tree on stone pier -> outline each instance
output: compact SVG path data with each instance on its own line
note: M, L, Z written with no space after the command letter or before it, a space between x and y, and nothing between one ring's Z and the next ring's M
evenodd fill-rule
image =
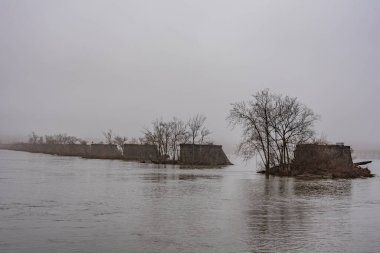
M171 139L170 137L171 142L171 146L172 160L174 160L178 159L179 155L179 146L181 143L185 143L188 141L189 135L188 133L186 124L181 120L175 117L174 117L172 121L169 122L169 123L171 130Z
M210 134L210 131L204 127L204 124L207 118L203 115L199 114L194 115L196 116L190 118L187 123L187 125L189 129L190 136L191 138L192 144L196 144L197 142L201 144L206 136ZM201 137L198 141L197 139L200 135Z
M120 151L123 156L124 149L124 145L127 141L128 139L125 137L119 136L121 135L117 135L113 138L112 143L116 144Z
M313 126L318 117L313 111L306 106L298 102L297 98L279 95L270 93L268 89L255 93L250 100L241 102L233 103L227 119L232 127L241 126L243 130L240 143L238 147L238 151L246 160L257 154L260 158L264 166L266 173L271 166L289 164L291 159L291 154L297 144L310 141L314 135Z
M103 136L105 137L107 145L108 144L112 144L113 142L113 134L112 129L108 129L110 130L103 132Z
M204 115L198 114L189 119L187 124L189 129L189 135L190 135L193 147L192 149L193 157L192 159L194 164L195 160L195 146L196 142L200 144L203 144L203 140L204 142L206 136L210 134L210 131L206 128L205 128L204 124L207 118ZM199 140L196 139L200 136Z

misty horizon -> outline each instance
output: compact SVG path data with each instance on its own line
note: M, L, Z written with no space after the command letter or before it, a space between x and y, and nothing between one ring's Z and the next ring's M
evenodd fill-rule
M226 119L232 103L249 99L255 92L268 88L273 92L297 98L322 118L315 126L316 133L324 136L331 142L343 142L354 147L380 148L380 134L377 130L380 120L376 98L380 92L380 50L380 34L378 30L380 5L377 1L362 1L308 2L292 1L282 2L240 1L233 4L226 1L214 2L210 1L194 2L162 1L148 4L137 1L111 1L106 3L99 1L0 1L0 27L3 36L0 45L0 139L4 141L25 140L32 131L42 135L64 133L96 141L103 140L102 132L111 129L116 133L130 138L142 136L142 130L149 127L156 118L170 119L174 116L185 120L199 112L207 117L206 125L212 133L211 137L216 144L221 144L230 149L239 142L240 129L230 130Z

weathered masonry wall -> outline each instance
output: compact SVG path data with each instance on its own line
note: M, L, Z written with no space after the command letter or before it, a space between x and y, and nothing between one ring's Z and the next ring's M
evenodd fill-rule
M293 163L291 165L291 175L319 175L331 177L350 178L359 177L364 172L354 166L351 155L351 150L350 146L338 145L325 145L307 144L297 145L297 147L294 154L295 156Z
M224 152L221 145L214 145L184 144L180 144L180 164L186 164L191 165L189 164L200 165L228 165L232 164L227 157Z
M121 153L118 149L116 145L110 144L91 144L90 147L90 151L88 156L85 157L88 158L107 159L121 159L123 158Z
M155 145L151 145L145 144L147 145L137 144L124 144L123 151L123 155L124 159L128 160L143 161L157 161L158 157L156 147Z
M3 148L6 149L18 151L23 151L35 153L40 153L56 155L69 156L87 156L89 153L90 149L88 145L76 144L37 144L21 143L17 143L15 144L11 144L3 145Z
M3 145L2 148L10 150L31 152L32 153L40 153L56 155L69 156L75 156L88 158L111 159L122 159L121 152L117 149L116 145L100 144L85 145L79 144L40 144L18 143L15 144L11 144Z
M124 144L123 155L116 145L104 144L93 144L89 145L75 144L39 144L17 143L15 144L6 144L0 145L0 148L18 151L24 151L28 152L67 156L75 156L87 158L108 159L121 159L145 162L159 162L158 153L154 145ZM230 165L231 163L223 151L222 146L220 145L204 145L180 144L180 164L195 165Z

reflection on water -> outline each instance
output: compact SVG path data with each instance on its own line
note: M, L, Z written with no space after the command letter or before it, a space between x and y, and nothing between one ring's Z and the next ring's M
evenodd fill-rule
M255 169L249 166L237 165L217 169L203 168L187 168L106 160L89 160L0 150L0 252L216 252L380 252L379 220L380 206L380 177L352 180L305 180L290 178L266 177L255 173ZM375 172L380 163L376 161L371 169Z
M263 188L262 192L257 193L255 188L251 185L247 190L250 200L250 206L246 217L248 226L251 232L249 235L249 242L253 249L253 252L271 252L275 251L304 252L339 252L350 251L352 245L350 245L352 235L350 226L347 222L347 217L349 220L351 197L351 181L347 180L343 181L324 180L304 181L291 178L272 178L263 181Z
M311 180L309 181L299 181L294 184L294 194L301 196L320 197L324 198L329 197L336 200L351 196L352 180Z
M194 180L203 178L204 179L217 179L222 177L222 175L218 175L206 174L204 175L200 174L196 174L176 173L164 172L164 173L157 171L153 173L147 173L143 174L143 179L147 181L154 182L160 182L165 183L166 181L175 180L189 180L194 181Z

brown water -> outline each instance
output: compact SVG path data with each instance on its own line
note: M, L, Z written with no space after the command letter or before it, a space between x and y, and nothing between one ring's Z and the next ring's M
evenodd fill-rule
M241 164L218 169L181 169L176 167L107 160L91 160L0 150L0 252L178 252L380 252L380 178L348 180L302 180L287 178L266 177L255 173L253 166ZM374 173L380 172L380 161L376 160L370 167Z

